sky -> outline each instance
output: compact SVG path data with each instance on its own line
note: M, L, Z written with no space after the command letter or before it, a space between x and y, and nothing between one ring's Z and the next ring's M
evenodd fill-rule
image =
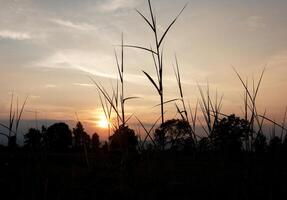
M114 51L120 52L119 46L123 32L125 44L139 45L149 47L153 42L152 32L135 10L136 8L148 16L147 0L0 0L0 119L7 120L12 93L19 98L19 102L23 102L26 96L30 95L22 120L32 123L35 118L35 111L39 112L37 118L43 122L66 121L72 124L76 121L75 111L90 133L97 130L105 138L107 132L98 128L95 122L103 117L97 90L88 77L93 74L94 79L110 90L114 84L117 72ZM267 110L267 115L276 120L282 120L287 100L286 88L287 60L287 0L280 0L153 0L152 3L157 15L158 29L161 34L185 4L189 4L169 33L164 44L164 78L165 100L177 98L178 92L173 70L175 61L174 54L178 57L185 96L190 102L193 109L199 96L197 85L209 83L212 96L216 91L223 96L223 112L241 114L243 88L231 67L234 66L243 77L257 80L264 67L266 68L257 101L260 112ZM160 102L156 92L142 72L144 70L155 75L150 54L137 49L125 49L125 91L127 96L136 96L141 98L127 102L127 115L133 114L147 123L154 121L159 115L159 107L153 107ZM174 103L165 106L167 118L177 117ZM132 119L131 124L136 120Z

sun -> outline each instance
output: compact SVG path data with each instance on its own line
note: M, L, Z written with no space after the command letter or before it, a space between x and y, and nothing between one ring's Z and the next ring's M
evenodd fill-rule
M100 114L98 117L98 120L96 122L98 127L103 128L109 128L110 123L109 122L104 115Z

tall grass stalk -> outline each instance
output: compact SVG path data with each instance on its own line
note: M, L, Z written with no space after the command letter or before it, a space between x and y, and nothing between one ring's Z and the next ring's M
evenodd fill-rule
M187 109L185 101L184 96L181 79L179 67L177 56L175 55L176 68L175 66L174 68L174 72L176 79L180 96L180 101L182 105L182 109L180 109L178 105L175 102L176 109L177 107L177 112L179 113L182 118L182 120L187 121L191 126L191 131L190 135L196 143L197 140L195 130L196 119L197 111L197 104L196 107L195 114L193 115L190 105L189 107L191 118L191 119L189 118Z
M155 147L157 147L157 145L153 138L152 138L151 134L155 126L161 118L160 116L156 121L155 119L155 121L152 125L150 129L147 129L145 125L143 124L141 120L139 120L136 116L137 121L139 122L141 126L144 130L146 134L146 135L143 141L142 141L140 149L144 149L144 146L148 138L150 139L154 146Z
M91 77L90 77L93 83L97 86L102 107L106 118L109 123L109 136L110 134L110 122L112 121L111 116L112 118L112 112L113 110L116 114L117 118L117 125L114 125L114 128L118 128L121 126L125 127L127 122L131 119L132 115L131 115L127 117L125 111L125 105L126 101L137 98L139 97L125 97L125 93L124 86L125 88L124 75L124 44L123 35L122 33L121 42L121 52L120 61L119 59L116 50L115 53L115 58L118 72L118 76L116 89L112 87L112 94L109 94L103 86L98 83ZM104 98L101 97L103 96Z
M17 138L20 122L22 118L22 115L28 99L28 95L23 102L20 107L19 101L17 96L16 104L16 108L14 108L14 93L12 93L11 97L9 115L9 120L8 125L7 125L0 123L0 126L7 130L9 132L7 133L1 133L1 135L6 136L8 139L8 146L16 145Z
M214 102L211 99L210 94L210 90L208 82L206 88L206 93L205 93L200 85L198 85L199 93L200 91L201 101L199 101L200 108L204 118L205 124L205 126L200 122L203 129L209 138L210 137L211 137L214 131L215 126L217 125L220 119L220 115L224 115L221 113L223 96L219 97L216 91L216 96Z
M242 77L234 67L233 68L233 69L240 81L244 89L245 93L244 102L245 114L245 118L249 123L248 128L248 132L249 132L245 139L246 149L248 151L253 151L254 149L253 147L254 141L258 134L260 133L259 130L262 131L260 128L262 125L260 120L259 119L259 115L257 110L256 103L257 98L261 83L265 72L265 67L262 71L259 79L256 85L253 77L252 82L252 89L249 89L248 84L248 79L244 82ZM259 129L256 133L256 129L255 131L256 124Z
M138 10L136 10L138 14L142 17L152 31L153 33L154 39L153 44L154 42L154 48L152 47L148 48L134 45L125 45L123 46L128 47L137 48L151 53L154 62L154 66L156 73L156 79L152 78L150 74L143 70L143 72L155 88L159 96L160 100L160 102L161 122L164 123L164 97L163 76L164 65L163 62L163 43L167 34L176 21L186 7L188 5L186 4L179 13L173 20L165 30L163 34L159 36L157 21L157 19L151 4L151 0L148 0L149 12L150 16L150 20L145 16Z

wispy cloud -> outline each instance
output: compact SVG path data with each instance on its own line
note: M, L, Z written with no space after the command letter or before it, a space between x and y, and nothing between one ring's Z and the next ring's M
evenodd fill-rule
M52 19L48 20L58 25L63 26L69 28L75 29L81 31L93 31L97 30L97 26L96 28L94 25L86 23L77 23L70 21L59 19Z
M247 20L246 22L249 30L251 31L255 31L260 29L264 29L266 26L266 24L264 22L262 17L260 16L250 16Z
M23 32L19 32L8 30L0 30L0 39L5 39L20 40L26 40L31 39L31 35L29 33Z
M96 69L99 69L107 67L106 66L111 64L111 59L110 57L105 55L97 56L95 58L96 53L94 52L86 52L75 50L61 50L42 60L33 64L34 66L39 67L47 68L64 69L75 69L92 74L103 77L110 78L114 78L114 76L107 73L102 72Z
M47 84L46 83L45 88L55 88L58 87L54 84Z
M88 74L104 78L113 79L117 79L117 74L116 65L115 61L113 57L108 55L100 55L95 52L89 52L74 50L61 50L46 58L40 61L31 64L35 67L49 68L60 69L72 69L79 70ZM135 83L140 84L144 84L143 81L146 77L135 74L125 73L126 81Z
M282 51L284 52L281 52L277 54L272 56L269 61L269 65L272 67L282 67L286 68L287 64L287 51Z
M72 85L76 86L85 87L94 87L95 85L94 84L80 83L75 83Z
M99 9L103 11L111 12L119 10L119 9L132 8L136 6L138 2L136 1L138 0L106 0L99 4Z

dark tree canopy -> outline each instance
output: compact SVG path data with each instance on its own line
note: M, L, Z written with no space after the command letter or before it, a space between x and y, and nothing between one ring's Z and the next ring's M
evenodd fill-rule
M255 152L259 153L263 153L267 151L267 140L265 135L262 134L264 133L259 133L256 137L254 142L254 146Z
M41 132L37 129L33 128L30 128L28 132L24 136L24 146L28 148L30 148L34 150L40 149L42 145L42 136Z
M110 148L111 150L130 151L136 151L136 149L138 142L137 138L134 131L127 126L121 126L116 130L115 130L114 134L109 138L110 142Z
M92 136L91 142L91 146L94 151L99 149L100 142L99 137L100 136L96 133L95 132Z
M86 148L89 147L90 143L90 137L85 131L83 126L81 122L78 122L75 128L73 128L74 142L74 146L77 150L78 149L84 148L85 145Z
M48 149L55 150L64 150L71 146L72 144L72 133L67 124L60 122L62 123L56 123L50 126L47 130L45 134L45 138Z
M163 149L167 144L171 147L176 148L183 147L183 145L189 143L187 144L193 143L193 141L191 135L191 127L187 121L186 120L178 119L172 119L165 121L162 125L161 123L160 127L155 130L155 140Z
M214 131L211 136L211 140L214 148L214 150L218 151L229 152L240 152L242 149L242 143L243 139L249 132L249 124L247 120L241 119L233 114L220 120L218 124L215 125Z
M282 144L282 140L277 136L273 136L270 141L269 144L269 151L273 153L279 153L282 149L283 145Z

